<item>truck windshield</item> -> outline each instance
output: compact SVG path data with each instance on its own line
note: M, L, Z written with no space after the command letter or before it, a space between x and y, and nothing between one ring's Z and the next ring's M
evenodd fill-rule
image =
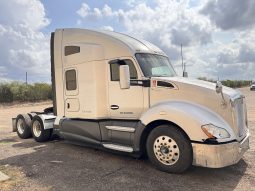
M176 76L176 72L174 70L167 57L159 55L142 53L137 53L136 56L136 58L142 70L145 77L171 77Z

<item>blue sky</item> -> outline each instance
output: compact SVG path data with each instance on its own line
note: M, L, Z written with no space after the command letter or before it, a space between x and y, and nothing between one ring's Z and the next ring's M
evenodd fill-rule
M102 7L106 4L111 5L112 10L113 9L121 9L125 10L129 8L131 8L130 7L127 2L128 1L120 0L109 0L111 1L103 0L96 1L94 0L90 0L86 1L82 0L77 0L73 1L67 0L44 0L40 1L44 4L46 10L46 14L50 19L51 17L51 22L50 24L46 29L48 32L53 31L57 28L74 27L78 27L76 22L77 22L78 17L77 10L79 10L82 4L82 3L86 3L92 7L90 8ZM104 21L101 21L97 22L87 22L85 27L88 28L97 29L106 24L106 22ZM149 4L152 5L153 3L154 2L145 1ZM118 28L117 24L113 25L117 28Z
M47 28L44 29L48 32L54 31L57 28L71 27L75 27L75 24L77 19L77 15L76 11L80 8L81 4L85 1L81 0L77 0L73 1L67 0L42 0L44 1L40 1L43 3L46 10L46 14L51 20L51 22ZM98 1L93 1L96 2L100 2Z
M97 0L77 0L73 1L67 0L9 0L0 2L0 54L1 58L0 65L0 81L19 80L24 80L25 72L28 72L30 82L50 82L50 65L49 48L50 33L57 28L87 28L99 30L112 30L124 33L150 41L165 51L179 74L181 74L180 44L183 44L184 58L190 76L194 78L201 77L206 77L216 79L246 79L250 80L255 78L255 46L253 42L255 38L255 0L249 0L242 1L238 0L126 0Z

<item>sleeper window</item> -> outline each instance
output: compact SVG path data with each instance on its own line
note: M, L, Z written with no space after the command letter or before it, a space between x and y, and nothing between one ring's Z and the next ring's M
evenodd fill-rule
M65 56L66 56L79 53L80 51L80 47L78 46L65 46Z
M72 90L76 90L77 86L76 79L76 72L73 68L72 70L69 70L65 72L66 80L66 88L68 91Z
M130 75L130 79L135 79L139 78L137 76L137 72L135 67L132 61L130 60L122 60L119 62L123 62L124 63L119 63L115 62L110 64L111 80L112 81L119 81L119 65L128 65L129 67Z

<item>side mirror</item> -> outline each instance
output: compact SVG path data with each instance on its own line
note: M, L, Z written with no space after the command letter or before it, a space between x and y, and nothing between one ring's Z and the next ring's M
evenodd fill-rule
M217 81L216 84L216 92L218 93L222 93L222 83L219 81Z
M129 89L130 87L130 77L129 66L127 65L120 65L119 67L120 83L120 88L123 89Z

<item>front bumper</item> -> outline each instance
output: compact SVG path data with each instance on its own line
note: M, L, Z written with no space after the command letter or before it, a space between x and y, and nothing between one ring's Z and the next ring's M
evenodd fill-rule
M249 132L248 132L246 137L240 142L234 142L216 145L204 144L196 143L192 143L193 151L193 165L206 167L213 168L219 168L235 164L241 159L243 155L249 148Z

